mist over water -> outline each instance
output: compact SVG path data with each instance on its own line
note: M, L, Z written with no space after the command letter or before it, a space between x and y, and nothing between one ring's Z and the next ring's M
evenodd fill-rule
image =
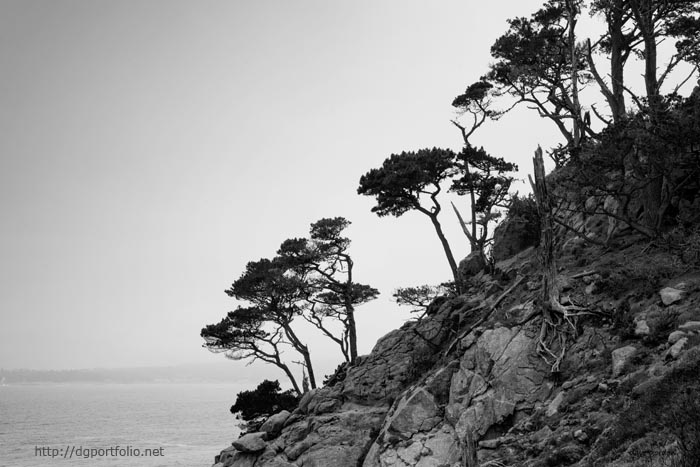
M14 385L0 386L0 466L107 466L132 467L211 466L216 454L238 436L237 422L229 410L242 386L233 384L79 384ZM39 456L36 448L47 447L54 449L79 448L108 448L118 445L122 448L145 450L162 448L163 457L105 457L64 459L63 454L53 459L48 455Z

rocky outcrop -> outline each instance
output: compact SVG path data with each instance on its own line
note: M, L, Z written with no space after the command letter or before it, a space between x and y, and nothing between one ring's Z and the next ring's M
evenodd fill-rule
M455 307L464 303L460 299L446 301L434 316L429 319L408 323L383 337L379 340L370 354L359 358L357 364L348 370L346 379L342 386L342 395L352 402L375 404L394 400L411 383L422 376L435 363L443 342L450 333L452 324L451 312Z
M569 265L559 275L563 304L574 304L586 312L562 330L566 345L560 373L552 373L541 343L542 320L539 309L541 279L536 268L536 251L532 247L496 263L493 276L481 271L472 277L470 293L456 298L441 298L424 318L406 324L381 338L370 354L360 357L338 384L309 391L292 414L283 412L267 419L258 433L246 434L218 456L216 467L306 467L310 466L355 467L455 467L464 465L467 447L474 444L478 464L536 467L550 466L637 465L622 462L634 453L634 438L615 438L630 425L629 412L641 397L654 391L678 368L694 358L700 361L700 274L663 285L643 294L619 291L619 282L610 282L609 264L616 264L607 252L597 254L598 263ZM618 264L629 267L630 248L626 250Z
M469 431L489 445L488 441L499 435L504 428L501 424L509 427L513 420L544 402L552 389L552 383L546 382L546 367L535 355L534 329L498 327L494 329L475 329L461 340L462 357L431 373L422 383L411 388L395 403L364 463L364 467L452 465L461 458L461 448Z

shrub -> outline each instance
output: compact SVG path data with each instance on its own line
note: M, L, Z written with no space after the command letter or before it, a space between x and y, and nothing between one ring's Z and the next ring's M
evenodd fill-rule
M268 416L283 410L287 410L292 411L298 406L299 399L292 390L282 391L278 380L273 381L265 380L259 384L255 390L238 392L235 404L230 409L231 413L238 413L243 420L249 421L262 416Z
M527 240L527 244L538 245L539 243L541 231L540 224L540 218L535 199L532 194L522 197L518 196L516 192L512 197L508 208L507 219L520 218L524 220L525 224L523 228L523 237Z

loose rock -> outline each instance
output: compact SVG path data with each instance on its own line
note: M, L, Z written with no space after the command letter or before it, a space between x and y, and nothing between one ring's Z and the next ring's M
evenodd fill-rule
M291 414L286 410L282 411L269 417L267 421L261 426L260 431L266 432L272 434L279 433L284 426L287 420Z
M674 359L678 358L678 357L686 345L688 341L689 340L685 337L684 337L680 339L669 349L669 355Z
M668 337L668 343L672 345L674 344L687 335L684 331L673 331Z
M232 445L237 449L242 452L246 452L251 453L258 452L264 450L267 444L264 440L265 433L261 432L257 432L255 433L249 433L234 441L233 441Z
M615 377L621 375L625 366L629 361L632 356L636 352L636 348L633 346L625 346L617 349L612 352L612 376Z
M666 287L659 292L662 301L665 306L668 306L679 301L683 299L685 292L681 290L674 288L670 287Z

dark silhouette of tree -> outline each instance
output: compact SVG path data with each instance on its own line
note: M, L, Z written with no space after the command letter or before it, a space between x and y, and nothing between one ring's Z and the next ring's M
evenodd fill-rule
M441 183L454 174L454 152L447 149L432 148L392 155L384 161L382 167L372 169L361 177L358 190L358 194L376 197L376 204L371 210L381 217L391 215L398 217L411 210L415 210L427 216L433 225L447 258L455 282L461 291L461 280L458 273L457 264L438 218L441 206L437 198L442 190ZM425 202L431 203L426 207Z
M201 336L205 341L204 346L212 352L224 352L229 359L236 360L248 360L252 363L258 360L277 366L286 374L297 394L303 394L290 368L282 359L282 346L286 344L283 338L283 329L280 325L273 326L271 330L264 329L268 323L263 319L265 313L257 307L240 307L230 312L218 323L205 326L201 331Z
M287 364L281 361L281 345L289 345L300 354L312 388L316 387L313 367L308 346L303 343L292 326L292 322L303 313L303 302L307 293L303 278L286 274L287 268L279 258L258 260L247 263L245 271L225 292L231 297L249 302L252 306L245 308L240 307L229 315L217 325L211 325L204 328L201 333L206 342L205 346L212 350L225 351L231 358L240 359L250 358L262 360L277 366L285 372L298 392L299 388L290 371Z
M418 319L422 318L428 311L428 307L438 298L453 295L456 291L453 283L443 283L438 285L425 285L397 288L394 292L392 296L398 305L412 307L411 313L421 313Z
M594 0L591 4L591 14L603 16L607 26L607 31L593 46L588 39L586 53L590 70L607 102L611 112L613 123L619 123L626 114L624 67L635 48L641 41L639 32L634 24L627 0ZM597 67L593 58L593 54L596 49L608 55L610 66L610 87ZM591 106L599 118L608 124L612 123L597 112L594 106Z
M554 152L553 157L558 164L562 165L564 150L576 149L584 135L595 136L594 132L585 123L578 97L578 81L587 81L586 76L578 73L587 68L587 61L581 47L576 44L575 29L581 1L573 0L550 0L529 18L522 17L509 20L510 29L495 41L491 49L492 56L497 59L484 79L496 86L498 95L508 95L515 99L515 105L522 103L538 111L539 115L553 121L567 142L566 147Z
M454 99L452 104L462 116L468 115L469 125L459 123L456 119L451 122L461 130L465 144L468 144L470 136L488 119L497 120L510 109L502 110L495 110L493 107L494 97L494 86L486 80L482 79L467 87L465 91Z
M307 296L303 278L292 276L285 274L287 267L278 257L272 260L266 259L247 263L245 272L232 285L226 292L229 296L255 304L262 313L263 319L281 328L287 341L302 357L312 389L316 387L315 376L308 346L303 343L294 330L291 325L294 319L303 313L299 303Z
M355 307L374 299L379 295L379 291L367 285L356 283L353 276L354 261L348 252L351 240L341 234L350 225L350 221L340 217L322 219L312 224L309 239L291 239L284 242L278 251L279 259L299 277L303 277L308 290L306 299L309 304L307 311L302 316L332 340L338 344L346 360L352 364L357 359L357 335L355 319ZM327 325L328 317L343 324L341 335L337 336Z
M469 226L464 221L457 208L453 207L464 232L469 241L472 252L479 252L486 263L485 248L489 240L489 224L500 215L494 208L506 206L506 200L513 177L504 175L508 172L517 171L517 166L502 159L490 155L482 148L475 148L469 140L472 135L487 119L496 120L509 110L493 110L493 85L482 80L467 87L464 93L454 99L452 105L464 115L468 114L472 117L468 127L456 120L451 121L460 130L464 143L464 148L455 156L455 177L450 190L459 194L469 196L470 218Z
M517 165L506 161L502 158L491 156L482 148L474 148L465 138L465 146L460 153L456 154L455 165L458 171L452 182L450 190L462 195L468 195L470 202L470 227L467 226L457 208L453 206L461 224L464 232L469 241L472 252L479 252L486 261L485 249L491 240L489 229L489 224L500 216L499 207L506 209L509 190L514 178L505 173L517 171Z
M644 75L647 101L653 115L657 106L661 106L661 88L668 76L681 61L692 58L697 55L697 50L700 45L695 34L689 34L691 26L697 27L698 15L700 11L700 3L696 0L677 0L673 1L659 0L627 0L627 5L643 43L643 50L638 53L644 59L645 67ZM657 44L665 37L683 38L681 45L667 63L659 76Z

